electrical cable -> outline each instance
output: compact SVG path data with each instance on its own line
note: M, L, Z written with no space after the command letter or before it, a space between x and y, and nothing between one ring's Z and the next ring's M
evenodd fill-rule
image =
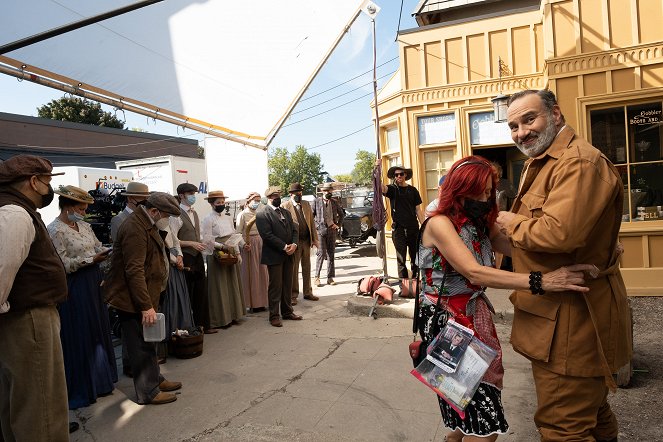
M297 124L302 122L322 115L334 110L352 103L369 96L373 94L372 92L361 96L324 111L291 123L281 126L283 128Z
M371 69L367 71L352 78L320 92L300 100L300 103L310 99L327 92L343 85L362 76L373 72L373 70ZM383 66L399 58L398 56L397 56L383 63L377 67Z
M369 82L349 91L331 98L319 103L303 109L296 112L293 112L289 115L291 116L305 111L316 107L334 100L334 99L339 98L350 93L363 88L364 87L373 83L374 82L370 81ZM389 73L384 75L377 80L379 80L387 77L392 75L397 71L393 71Z
M373 126L375 125L371 124L353 132L343 136L327 142L314 146L307 148L306 149L306 150L310 150L318 148L335 142L346 138L350 136L370 128L375 127Z

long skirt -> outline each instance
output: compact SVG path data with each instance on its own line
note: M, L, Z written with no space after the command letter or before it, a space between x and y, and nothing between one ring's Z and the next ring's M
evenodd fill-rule
M215 328L230 325L233 320L237 320L244 316L245 312L245 306L241 288L239 265L222 266L215 260L213 256L207 256L208 276L208 288L210 320L210 327Z
M260 264L263 243L262 238L258 235L250 235L248 242L251 248L250 252L242 249L241 254L242 259L241 268L241 279L245 305L251 308L266 308L268 304L268 284L269 280L267 266Z
M161 298L160 307L160 311L164 314L165 318L166 340L168 340L173 332L177 330L191 330L194 326L194 322L189 295L184 272L171 265L169 269L169 276L166 290Z
M100 287L102 275L98 265L94 264L67 275L68 289L68 299L58 307L61 320L61 330L60 334L62 345L68 394L69 410L85 407L95 402L97 397L109 394L114 390L113 384L118 380L114 349L112 344L108 310L102 299Z

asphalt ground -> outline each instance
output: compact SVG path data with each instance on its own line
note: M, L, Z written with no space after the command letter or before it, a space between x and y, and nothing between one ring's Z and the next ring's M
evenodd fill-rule
M447 432L442 423L435 394L412 376L408 345L412 341L411 322L412 300L395 300L394 305L379 308L376 320L362 311L371 299L355 296L356 282L362 276L379 273L382 266L370 244L353 249L339 246L336 264L337 285L314 288L320 300L316 302L300 299L294 311L305 316L303 321L285 321L282 329L270 326L267 312L249 314L237 325L205 337L204 352L199 358L184 360L171 357L160 367L166 379L184 382L176 402L157 406L136 405L132 380L122 375L113 394L100 398L92 406L70 412L71 419L81 423L81 428L70 436L72 441L284 441L441 441ZM498 440L533 441L539 438L532 420L536 400L528 361L513 352L508 342L509 324L507 292L489 294L498 311L504 308L505 317L496 321L504 352L505 378L503 401L510 426L509 433Z

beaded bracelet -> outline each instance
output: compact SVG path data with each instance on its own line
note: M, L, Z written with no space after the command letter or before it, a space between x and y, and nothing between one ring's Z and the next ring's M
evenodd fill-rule
M542 295L546 292L542 288L542 273L537 271L531 271L529 278L529 285L531 293L535 295Z

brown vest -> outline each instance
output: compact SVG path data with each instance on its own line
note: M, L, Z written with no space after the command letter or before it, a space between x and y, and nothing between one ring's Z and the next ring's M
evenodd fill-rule
M179 240L200 242L200 232L197 230L189 216L181 207L180 209L181 213L180 217L183 222L183 224L179 231L177 236ZM182 247L182 252L194 256L196 256L201 253L196 249L192 247Z
M31 245L28 255L16 274L8 299L12 311L27 309L38 306L49 305L60 303L66 300L68 291L67 286L66 273L62 262L54 247L47 230L33 203L27 197L10 187L1 187L0 192L0 207L7 205L16 205L25 209L32 218L35 231L35 238Z

